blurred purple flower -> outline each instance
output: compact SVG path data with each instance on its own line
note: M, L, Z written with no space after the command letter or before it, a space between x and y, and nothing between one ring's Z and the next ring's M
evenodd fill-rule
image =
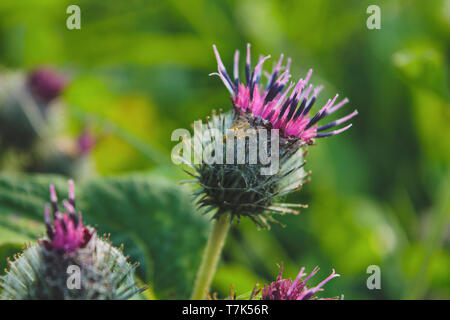
M282 54L277 64L270 74L266 74L268 79L266 85L261 84L261 77L263 73L263 64L270 56L261 57L253 70L251 69L250 56L250 45L248 43L245 70L245 83L239 81L239 53L237 49L234 57L233 80L228 74L215 45L213 47L218 64L218 72L210 74L219 76L230 93L236 111L252 119L256 118L272 128L279 129L286 138L300 139L304 142L310 144L315 137L320 138L338 134L350 128L351 124L333 131L322 132L349 120L358 114L357 110L342 118L319 127L317 124L319 120L336 111L349 101L347 97L335 105L338 94L327 102L314 116L310 117L310 111L313 106L318 94L322 89L322 85L313 89L313 85L307 85L312 73L311 68L304 79L300 79L297 83L289 83L291 59L288 59L285 67L282 66L284 56Z
M303 266L294 281L290 279L282 279L283 266L280 266L280 273L276 280L269 285L265 285L262 291L262 300L302 300L319 299L314 296L317 292L324 290L321 287L334 277L337 277L341 275L335 273L334 268L331 275L314 287L308 289L306 286L307 281L318 272L319 268L317 267L308 275L304 272L305 268ZM306 276L303 280L302 278Z
M82 133L78 136L77 141L78 149L81 155L85 155L89 154L94 147L96 143L96 139L93 134L88 130L86 129L82 131Z
M47 68L41 68L35 70L29 74L28 79L28 85L33 95L37 98L47 103L51 102L53 100L60 95L62 91L67 85L68 81L66 77L59 73L54 70Z

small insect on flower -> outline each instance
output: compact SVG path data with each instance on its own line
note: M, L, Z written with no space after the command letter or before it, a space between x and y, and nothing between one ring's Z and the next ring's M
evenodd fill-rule
M322 288L330 279L341 276L335 273L334 269L328 277L314 287L307 288L306 284L310 278L311 278L318 272L319 268L317 266L310 274L304 273L305 269L303 266L294 281L290 279L283 279L282 275L283 271L283 266L280 267L280 272L276 280L268 285L265 285L262 291L262 300L314 300L318 299L323 300L331 300L326 298L318 298L315 296L317 292L324 290ZM331 298L335 300L339 298Z
M313 70L296 83L289 83L291 59L283 67L283 54L269 74L263 73L263 65L271 56L261 57L253 70L251 66L250 44L247 48L244 81L241 81L239 70L239 50L235 54L234 59L233 76L229 75L214 44L213 48L218 64L218 72L210 74L219 76L231 95L233 109L225 114L212 112L212 117L207 119L206 124L194 123L194 137L183 141L189 148L194 148L194 161L190 160L190 155L180 157L181 162L191 167L195 173L190 172L195 178L192 182L198 183L201 187L195 194L201 207L205 207L205 213L215 211L214 218L226 213L239 220L241 216L249 217L260 227L269 227L268 222L277 222L273 214L298 213L297 208L304 208L304 205L276 203L276 199L298 190L307 182L310 174L304 171L306 147L314 143L314 139L336 135L350 128L351 124L339 129L326 131L347 121L357 115L356 110L344 117L320 126L317 122L338 110L347 103L348 99L337 102L338 95L331 99L312 116L311 111L322 86L315 87L308 84ZM263 84L261 77L265 74L268 80Z
M107 238L99 238L94 228L84 225L82 221L82 213L76 211L74 182L69 180L69 191L68 200L63 200L62 205L68 212L61 212L55 186L50 185L50 195L51 205L45 206L45 220L47 237L38 239L36 244L27 244L23 252L15 257L14 261L8 260L9 269L5 276L0 277L0 285L2 289L0 299L52 300L97 299L128 299L135 296L146 288L139 288L134 279L134 272L137 265L128 262L121 249L115 248ZM79 287L68 286L70 270L80 270L78 275Z

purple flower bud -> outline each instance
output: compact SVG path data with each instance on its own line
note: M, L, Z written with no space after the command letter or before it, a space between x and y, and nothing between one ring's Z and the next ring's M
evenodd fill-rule
M50 196L51 204L45 206L45 222L47 230L47 238L39 238L35 244L28 243L22 253L14 256L14 260L8 259L9 270L6 270L6 275L0 277L0 300L8 299L21 300L45 300L128 299L134 297L146 288L137 285L134 279L134 273L138 264L131 264L123 254L122 250L113 246L108 237L99 238L94 228L83 225L80 211L76 213L74 183L70 179L69 184L68 200L63 200L59 206L55 187L50 184ZM70 270L77 270L78 284L74 287L68 285ZM68 212L60 212L61 209Z
M74 184L71 179L69 182L69 201L65 200L62 203L68 213L62 213L58 211L57 195L54 186L50 184L50 193L51 207L46 205L45 212L45 217L48 240L42 240L47 249L66 253L70 253L85 247L95 233L96 232L83 225L81 212L76 213L75 204L75 197ZM51 219L51 210L53 214L53 222Z
M61 74L51 69L47 68L40 68L30 73L28 77L28 85L32 93L36 98L41 100L46 103L49 103L60 95L62 91L66 86L68 82L67 78Z
M302 300L319 299L314 295L320 291L324 291L321 287L334 277L337 277L341 275L335 273L334 268L331 275L314 287L308 288L307 289L306 282L318 272L319 268L317 267L308 275L304 273L305 267L302 268L293 282L291 279L282 279L283 268L281 265L279 275L276 280L268 285L265 285L262 291L262 300Z
M79 136L77 140L78 149L81 155L85 155L89 154L94 147L96 143L96 139L89 130L83 130L83 131Z

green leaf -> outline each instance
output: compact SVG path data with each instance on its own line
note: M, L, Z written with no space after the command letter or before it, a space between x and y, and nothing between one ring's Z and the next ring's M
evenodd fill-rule
M190 197L181 187L163 179L141 175L131 175L118 177L97 178L76 184L77 208L83 212L84 221L98 228L98 234L111 233L111 239L116 246L123 242L125 246L125 253L130 255L132 260L141 262L137 275L150 287L157 299L175 299L188 298L201 257L201 252L206 242L208 223L196 213ZM10 232L6 238L15 243L25 240L35 231L35 236L43 231L43 208L48 199L48 183L55 183L59 199L67 198L67 188L65 179L55 176L0 176L0 225ZM3 222L11 219L11 214L23 220L21 226L31 221L37 224L27 230L23 238L16 225L15 229Z
M47 175L39 175L27 178L26 176L16 175L2 175L0 178L0 216L9 215L15 215L34 219L40 222L43 222L44 210L45 203L49 202L49 191L48 187L51 182L56 186L58 191L63 190L65 195L67 191L66 179L57 176Z
M7 266L7 258L12 256L20 251L24 244L20 243L4 243L0 245L0 270L4 270Z
M158 298L187 298L194 281L195 273L201 258L201 252L206 242L207 230L207 223L196 214L189 195L184 192L182 188L161 179L153 179L143 176L120 177L92 180L83 185L81 206L91 221L99 225L99 230L110 230L115 241L115 235L126 235L129 239L123 239L126 245L133 244L132 251L141 251L140 261L143 265L145 270L144 278L150 285Z

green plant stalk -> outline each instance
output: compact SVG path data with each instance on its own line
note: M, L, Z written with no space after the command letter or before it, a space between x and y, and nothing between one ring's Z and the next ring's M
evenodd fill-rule
M439 251L442 246L445 237L445 233L450 223L450 200L448 196L450 189L450 173L444 178L434 201L433 216L429 232L424 241L424 257L422 261L422 264L415 280L406 292L405 298L409 300L424 299L426 293L429 286L431 260L434 254Z
M226 238L230 225L230 214L223 214L215 221L213 229L209 237L205 251L203 255L201 264L197 274L195 285L191 296L191 300L200 300L205 299L209 291L217 266Z

